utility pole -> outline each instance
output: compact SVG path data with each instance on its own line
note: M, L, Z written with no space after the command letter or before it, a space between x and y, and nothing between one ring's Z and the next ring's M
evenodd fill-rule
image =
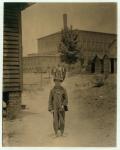
M42 83L43 85L42 80L42 68L40 66L39 70L40 68L40 78L41 88L42 90Z

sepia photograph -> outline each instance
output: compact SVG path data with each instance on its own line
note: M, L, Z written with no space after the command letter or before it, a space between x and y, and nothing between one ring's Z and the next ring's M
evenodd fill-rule
M2 146L5 147L116 147L117 141L117 57L117 2L96 2L59 3L55 2L50 3L16 2L4 2L3 31L3 68L2 111Z

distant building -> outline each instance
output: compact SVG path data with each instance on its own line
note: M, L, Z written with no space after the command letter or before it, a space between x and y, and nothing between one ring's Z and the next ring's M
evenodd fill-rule
M82 53L84 58L84 60L86 63L86 70L91 73L97 72L102 73L107 70L107 67L109 67L108 71L112 73L116 72L116 60L117 42L117 38L116 34L102 33L98 32L86 31L78 30L74 30L74 32L76 32L79 34L78 38L79 42L78 43L81 48ZM40 61L38 64L42 66L43 68L46 67L47 67L49 61L49 66L52 67L57 64L61 62L60 61L58 50L58 47L61 40L61 31L56 33L37 39L38 47L38 51L39 61ZM27 57L29 58L24 58L24 64L30 64L26 61L34 60L32 59L38 59L38 57L36 55L34 58L30 56ZM64 31L67 27L67 16L65 13L63 16L64 26ZM109 66L107 65L106 64L106 60L109 64ZM55 64L53 63L53 59L55 59ZM36 65L33 65L34 68L37 65L37 62ZM31 67L30 65L28 68L29 71L29 67ZM25 68L24 66L24 70L26 70ZM57 60L56 58L57 55Z
M38 72L47 72L47 70L56 66L56 64L60 63L60 59L59 55L41 55L38 54L34 55L30 55L26 57L23 58L23 72L35 72L33 73Z

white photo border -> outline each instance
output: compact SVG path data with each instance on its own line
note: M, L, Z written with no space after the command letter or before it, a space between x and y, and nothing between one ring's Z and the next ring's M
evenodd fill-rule
M120 9L119 11L120 5L120 1L118 0L84 0L85 1L81 0L51 0L53 1L49 0L0 0L0 101L1 99L0 104L0 147L3 149L15 149L15 150L20 148L21 149L32 149L30 150L39 149L50 149L52 150L54 148L52 147L20 147L15 148L11 147L2 147L2 89L3 67L3 15L4 17L3 10L3 6L4 2L31 2L35 3L46 2L64 2L68 3L71 2L75 3L80 2L97 2L101 3L106 2L116 2L117 4L117 38L118 36L117 43L117 146L115 147L60 147L54 147L55 150L67 149L71 149L88 150L88 149L95 150L120 150L120 90L120 69L119 71L120 65L120 49L119 51L120 43L120 31L119 27L120 23Z

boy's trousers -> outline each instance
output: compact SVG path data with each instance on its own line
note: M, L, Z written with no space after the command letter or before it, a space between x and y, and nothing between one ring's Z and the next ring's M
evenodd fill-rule
M65 122L65 111L55 111L53 114L53 125L55 133L57 133L58 130L60 130L62 134L64 132Z

